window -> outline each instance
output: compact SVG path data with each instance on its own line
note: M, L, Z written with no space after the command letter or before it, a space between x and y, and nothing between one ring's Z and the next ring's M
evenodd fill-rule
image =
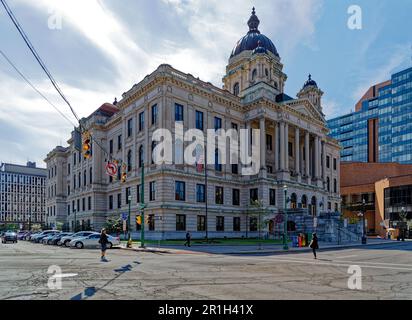
M185 201L185 184L184 182L176 181L175 184L175 200L178 201Z
M216 217L216 231L224 231L224 218L225 217L220 216Z
M239 172L239 168L238 164L232 164L232 174L238 174Z
M113 210L113 197L111 194L109 197L109 210Z
M89 211L92 210L92 205L91 201L92 199L89 195L88 200L88 209Z
M92 184L93 182L93 170L91 167L89 170L89 183Z
M142 200L140 194L141 196L141 185L137 185L137 200L136 198L137 203L143 202L140 200Z
M131 195L131 191L130 187L129 187L125 189L125 192L126 204L129 205L129 196Z
M81 174L79 171L78 178L78 186L80 189L81 185Z
M326 159L326 167L329 168L330 168L330 156L327 156Z
M293 143L289 142L288 145L288 153L289 157L293 157Z
M67 205L67 215L70 216L71 208L70 210L70 205L71 204Z
M215 153L215 170L219 172L223 171L222 170L222 165L223 164L219 163L219 152L218 148L216 148Z
M241 205L240 204L240 190L238 189L233 189L232 194L232 205L237 206Z
M237 96L238 96L240 92L240 88L239 83L235 83L234 87L233 88L233 94Z
M133 119L129 119L127 122L127 136L130 137L132 136L132 131Z
M69 197L70 193L70 185L68 185L67 188L67 194Z
M307 208L307 196L305 195L303 195L301 199L302 207L303 208Z
M152 106L151 112L152 117L151 121L152 125L156 125L157 124L158 110L157 104L156 104Z
M76 153L73 153L73 164L75 167L76 163Z
M175 104L175 120L176 122L180 121L184 121L183 105L177 104Z
M86 198L82 198L82 211L84 212L86 210L85 199Z
M122 148L122 135L119 135L118 138L118 150L121 150Z
M337 179L334 179L333 183L333 187L334 193L337 193Z
M155 231L155 216L154 214L150 214L148 217L148 223L149 231Z
M149 200L151 201L155 201L156 199L156 182L150 182L150 183L149 187L150 185Z
M269 192L269 203L271 206L275 206L276 204L276 189L270 189Z
M113 154L113 140L110 140L109 143L109 153L112 154Z
M119 193L117 196L117 208L120 209L122 207L121 196L123 196Z
M327 186L327 191L330 192L330 179L331 178L327 177L327 184L326 182Z
M83 174L83 185L86 186L87 181L86 170L85 170Z
M240 217L234 217L233 220L233 231L238 232L242 231L241 230L240 221L241 223Z
M74 213L76 210L75 206L75 202L73 199L72 204L72 212Z
M186 231L186 215L176 215L176 231Z
M132 152L130 149L127 154L127 170L128 172L132 171Z
M267 172L271 174L273 173L273 167L269 165L267 167Z
M144 129L144 112L141 112L139 115L139 132L143 131Z
M231 123L231 128L236 131L238 131L238 125L235 123Z
M215 117L214 120L214 127L216 131L220 129L222 129L222 119L218 117Z
M144 161L144 153L143 146L140 146L139 151L139 168L142 168Z
M257 217L251 217L250 220L250 231L254 232L257 231L258 231L258 221Z
M197 231L206 231L206 217L203 215L199 215L201 216L197 216Z
M196 120L195 118L196 122L196 129L201 130L203 131L204 129L204 116L203 112L197 111L196 112L196 116L195 114Z
M215 187L215 203L218 204L223 204L224 202L224 200L223 187Z
M71 171L71 166L69 162L68 164L68 175L70 175Z
M333 160L333 170L335 170L336 172L337 168L337 160L335 157Z
M251 204L256 201L258 201L258 189L256 188L254 189L250 189L250 202Z
M272 143L272 135L267 134L266 137L266 149L267 151L271 151L273 150Z
M256 79L257 75L257 71L255 68L252 72L252 81L254 81Z
M205 185L201 184L197 184L196 187L196 198L197 202L202 203L206 202L205 201Z

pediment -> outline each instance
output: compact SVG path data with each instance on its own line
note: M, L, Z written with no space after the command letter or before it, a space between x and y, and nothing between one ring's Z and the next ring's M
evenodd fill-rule
M286 104L290 107L306 116L310 117L322 122L326 122L323 114L315 107L312 104L309 100L305 99L301 99L297 100L287 101L288 102Z

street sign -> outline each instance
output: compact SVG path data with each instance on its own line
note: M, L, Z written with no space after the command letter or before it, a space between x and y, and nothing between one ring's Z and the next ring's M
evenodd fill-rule
M113 177L117 175L118 169L117 165L116 164L112 162L108 162L106 165L106 174L108 174L108 175Z
M128 213L122 213L122 220L125 221L128 219Z

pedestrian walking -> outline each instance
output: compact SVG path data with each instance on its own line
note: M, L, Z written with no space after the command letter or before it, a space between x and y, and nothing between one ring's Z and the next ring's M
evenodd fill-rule
M190 232L187 232L186 235L186 242L183 244L186 246L191 247L191 243L190 245L191 240L191 236Z
M99 242L101 246L101 261L104 262L108 262L108 261L105 256L107 248L108 238L106 233L106 229L102 229L101 231L100 238Z
M318 240L317 235L318 234L314 233L311 235L313 236L311 241L310 244L310 249L311 247L314 255L314 259L317 259L316 249L317 251L319 248Z

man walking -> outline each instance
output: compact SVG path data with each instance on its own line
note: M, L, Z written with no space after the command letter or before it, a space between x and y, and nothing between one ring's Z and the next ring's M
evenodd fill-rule
M191 240L191 236L190 232L187 232L186 235L186 242L183 244L186 246L191 247L191 243L190 245Z
M314 258L315 259L317 259L316 249L317 251L319 248L317 234L315 233L314 232L312 236L312 240L310 244L310 249L311 247L313 252Z
M105 228L101 230L100 238L99 242L101 246L101 261L104 262L108 262L108 261L105 256L107 248L108 239Z

